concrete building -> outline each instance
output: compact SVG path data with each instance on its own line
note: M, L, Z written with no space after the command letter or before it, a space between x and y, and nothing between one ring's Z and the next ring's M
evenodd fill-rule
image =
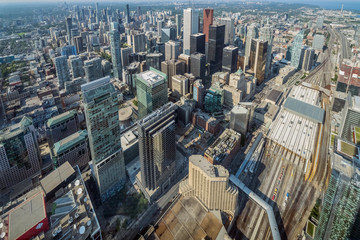
M208 148L204 153L204 157L208 162L212 164L216 164L227 165L237 153L240 148L241 142L241 134L231 129L225 129L225 130Z
M157 110L138 122L139 144L139 154L141 167L141 171L137 176L137 182L144 195L152 202L157 195L157 194L162 193L171 187L171 182L175 176L176 168L176 155L175 132L175 115L176 105L170 102Z
M203 32L205 35L205 42L207 43L209 39L209 28L213 23L213 9L209 8L204 8L203 11Z
M218 19L218 23L222 25L225 25L225 33L224 44L226 45L230 45L234 44L235 34L235 30L234 19L230 18L231 17L228 17L224 18L220 18Z
M230 107L234 106L238 104L242 101L244 93L240 90L231 86L225 85L223 86L224 96L224 104Z
M122 48L120 49L121 53L121 60L122 66L123 68L128 66L131 63L129 59L130 54L134 53L133 52L133 48L129 47L125 48Z
M173 41L169 41L165 43L165 60L177 59L180 54L180 43L178 42Z
M143 52L146 51L146 39L145 34L141 33L137 34L131 35L132 39L132 45L134 54L135 53L139 52Z
M77 54L79 54L83 52L84 51L83 44L83 40L81 36L77 36L75 37L74 38L74 42L76 49Z
M168 102L167 89L168 89L167 76L163 73L152 68L149 70L136 75L135 78L137 88L138 110L139 114L139 118L142 118L163 105Z
M182 25L181 20L181 16L180 14L176 14L175 17L176 27L177 37L179 38L181 34L181 29Z
M258 81L258 85L260 85L265 79L265 70L267 58L267 54L268 46L267 48L268 43L267 41L263 41L256 39L252 39L251 49L250 53L249 64L250 69L254 72L254 76L256 77Z
M205 93L205 89L203 83L202 85L202 80L197 80L194 82L193 89L193 98L196 102L196 106L199 108L202 108L203 106Z
M216 25L212 24L214 25L210 25L209 30L208 52L208 59L207 59L210 64L211 72L212 73L219 71L220 71L222 64L223 51L224 45L225 25Z
M36 180L41 174L41 161L39 149L34 127L31 118L23 117L20 122L0 131L0 189L7 189L27 179Z
M199 11L191 8L186 8L188 9L184 9L183 20L184 23L183 28L183 53L187 55L190 55L190 37L191 35L199 32Z
M319 16L317 19L316 23L316 27L319 29L322 29L323 28L324 18L323 16Z
M206 69L205 70L206 62L206 55L201 53L193 53L195 54L191 54L191 73L196 77L202 79L205 77L205 73Z
M272 48L274 36L273 35L273 28L268 24L265 25L265 26L260 29L260 34L259 39L263 41L267 41L268 45L267 46L267 56L265 70L265 78L268 79L270 78L271 74L271 70L272 52Z
M66 20L65 24L66 24L67 40L67 41L70 46L71 42L71 30L73 27L72 22L72 18L70 17L68 17L64 20Z
M172 41L174 41L176 38L176 28L171 26L171 27L162 28L161 31L161 42L165 43L171 40Z
M190 54L196 53L200 53L205 54L205 34L201 33L195 33L197 34L192 34L190 37Z
M185 66L185 71L186 73L190 73L190 66L191 68L190 60L190 58L191 60L190 55L182 54L180 54L178 58L178 60L184 62Z
M84 110L86 119L87 129L89 137L89 143L92 160L92 170L98 186L100 195L103 201L112 196L122 188L126 180L125 168L122 150L120 140L120 131L118 109L118 94L110 81L110 77L105 77L81 86L83 99Z
M250 121L250 111L244 107L237 105L238 106L234 106L230 114L230 126L229 124L230 129L231 129L241 134L241 136L246 136L248 128Z
M51 147L57 142L64 138L69 136L77 132L80 128L78 115L77 111L73 110L71 110L63 113L51 118L47 121L47 124L46 129L49 146Z
M245 44L245 54L244 65L242 68L245 72L245 70L249 63L250 54L251 50L252 39L257 39L258 37L258 29L255 23L253 23L248 27Z
M316 34L313 39L312 46L315 50L319 50L322 51L324 46L325 40L325 39L324 35L318 34Z
M171 90L172 88L172 76L177 75L183 75L185 72L185 66L184 62L177 60L166 60L168 61L163 61L161 64L161 71L167 75L168 82L168 86Z
M150 67L154 68L158 70L161 70L161 63L163 60L163 54L158 52L159 53L152 53L146 54L146 64L148 69L150 69Z
M103 59L101 62L103 76L109 76L111 73L111 65L110 61Z
M65 85L65 81L66 82L70 81L70 74L67 62L67 58L64 56L59 56L54 59L54 64L55 66L58 83L60 89L63 89Z
M103 77L102 72L101 58L98 57L93 59L85 61L84 62L84 66L85 76L86 82L90 82L98 79L102 77Z
M227 169L220 165L213 165L206 160L202 155L193 155L189 157L189 173L188 178L181 182L179 189L179 193L185 196L193 196L197 198L210 210L220 210L231 214L234 216L237 208L238 196L239 193L237 188L229 183L229 177L230 175Z
M305 48L304 51L302 66L302 69L305 71L310 71L312 68L314 64L315 52L316 51L312 48Z
M232 46L228 46L223 49L223 54L222 67L222 71L225 72L234 73L237 69L238 50L238 47Z
M303 39L304 33L302 29L295 37L292 44L291 53L291 66L295 67L297 69L301 68L301 51L303 47Z
M122 69L121 56L120 47L121 49L120 42L120 35L118 31L116 30L112 30L109 34L111 50L112 63L113 69L113 75L115 79L120 80L122 77Z
M178 98L187 94L188 92L189 94L189 79L186 77L182 75L173 75L172 78L171 83L172 81L172 87L173 95L177 97Z
M72 167L79 166L80 169L82 169L89 165L88 164L90 160L90 153L88 145L88 135L86 130L81 130L67 137L62 139L54 144L54 146L51 152L51 156L54 168L58 168L58 167L68 161Z
M77 56L70 56L69 59L70 64L71 68L72 76L73 79L80 77L83 77L84 75L83 62L81 58Z

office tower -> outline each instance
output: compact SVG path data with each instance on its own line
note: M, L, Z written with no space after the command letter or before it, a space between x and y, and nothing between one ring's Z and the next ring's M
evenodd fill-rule
M141 7L139 5L137 8L137 16L141 16Z
M160 36L161 36L161 31L164 25L164 20L160 19L162 20L159 19L157 22L157 35Z
M168 86L171 90L172 88L172 76L177 75L184 74L185 72L185 63L181 61L172 59L173 60L168 60L161 62L161 71L167 75L168 82Z
M149 70L150 67L154 68L158 70L161 70L161 64L163 56L163 54L161 53L148 53L150 54L146 54L146 64Z
M314 63L315 51L313 48L307 48L305 49L304 50L303 61L302 65L302 69L305 71L309 71L311 70Z
M179 192L185 196L196 196L209 210L218 210L230 212L234 215L236 211L237 207L238 195L239 193L237 188L229 183L229 177L230 175L227 169L220 165L214 165L210 163L201 155L191 155L189 158L189 174L187 179L180 183Z
M216 72L220 70L222 65L222 57L224 45L224 43L225 25L216 25L212 24L214 25L210 25L209 30L208 52L208 62L210 62L211 66L211 73Z
M120 35L118 31L116 30L112 30L109 34L110 39L111 53L113 69L114 78L118 79L118 80L122 78L122 71L121 56L120 47L121 49L120 42Z
M199 53L193 53L195 54L191 54L191 73L196 77L202 79L205 77L206 56L205 54Z
M170 187L171 179L175 171L176 159L175 128L175 117L176 105L170 102L169 102L145 118L137 122L139 138L139 151L141 178L140 183L150 191L159 188L161 192Z
M265 27L261 28L260 31L260 35L259 39L263 41L267 41L268 43L267 53L267 57L265 69L265 78L268 79L271 75L271 69L272 53L273 35L273 30L268 23L267 25L266 23Z
M199 108L202 108L203 106L205 91L204 85L202 84L202 80L196 80L193 85L193 98L196 102L196 106Z
M108 76L89 83L87 83L81 86L84 109L88 134L90 150L95 178L97 183L102 202L112 196L122 188L126 180L125 168L123 154L120 139L120 132L118 108L118 94L110 81L110 77Z
M206 7L203 11L203 32L205 35L205 42L207 43L209 39L209 28L213 23L213 9L207 8Z
M90 82L98 79L102 77L103 77L102 71L101 60L102 62L101 58L97 58L99 57L93 59L85 61L84 62L84 66L85 78L87 82Z
M97 1L95 4L95 11L96 19L96 23L99 23L100 14L99 9L99 5Z
M167 96L168 85L167 80L168 82L167 76L163 73L151 67L150 66L150 70L140 73L135 76L137 91L138 106L139 118L142 118L163 105L168 102L168 94Z
M102 71L102 75L105 76L109 76L111 73L111 65L110 61L103 59L101 62Z
M72 38L71 34L72 24L72 19L71 17L67 17L66 20L66 28L68 39L68 44L71 44L71 36Z
M262 41L258 39L252 39L251 49L249 61L249 65L250 69L254 72L254 76L256 77L258 81L258 85L259 85L264 81L265 77L265 70L267 55L267 41Z
M190 66L191 68L190 61L190 56L185 54L180 54L178 58L178 60L184 62L185 66L185 71L186 73L190 73Z
M291 61L291 66L292 66L298 69L300 66L301 50L303 46L303 39L304 33L302 29L295 37L292 44Z
M70 81L70 74L67 62L67 60L66 56L59 56L54 59L55 68L58 81L59 88L62 89L64 88L65 82Z
M121 48L120 51L121 49L121 60L122 66L123 68L129 65L130 64L130 60L129 58L130 54L134 53L133 52L133 48L129 47L125 48Z
M318 29L322 29L323 27L324 17L323 16L319 16L317 19L317 20L316 24Z
M322 51L323 50L325 38L324 35L316 34L313 39L312 46L314 49Z
M83 41L81 36L78 36L74 37L74 42L76 49L76 51L78 54L84 51L83 45Z
M176 24L176 29L178 38L181 34L181 29L182 25L181 20L181 16L180 14L176 14L175 18Z
M76 56L70 56L69 60L73 79L84 76L84 72L82 59L80 57Z
M198 11L191 8L187 8L189 9L184 9L184 17L183 22L184 20L183 33L183 53L187 55L190 55L190 36L193 34L198 33L199 29L198 30L199 24L199 13Z
M61 56L65 56L67 58L72 55L77 55L76 48L75 46L71 45L67 45L63 47L62 47L60 51L61 51Z
M174 75L171 80L172 84L172 87L173 95L178 98L187 94L188 92L189 94L189 79L186 77L182 75Z
M231 45L226 47L223 50L222 70L224 72L234 73L237 69L237 68L238 49L239 48Z
M190 54L196 53L200 53L205 54L205 34L201 33L197 33L190 36Z
M251 40L254 39L258 38L258 30L255 24L253 23L248 27L247 36L246 34L245 49L245 58L244 65L245 63L244 70L248 66L249 62L250 53L251 47Z
M119 23L117 22L111 22L110 25L110 31L114 31L112 30L118 31L119 29Z
M169 41L165 43L165 60L177 59L180 53L180 43L178 42L173 41Z
M170 40L175 40L176 36L176 28L172 27L168 27L166 28L162 28L161 31L161 42L164 43L168 42Z
M224 44L227 45L234 44L235 32L234 20L233 19L228 17L229 18L219 18L218 22L222 25L225 25L225 33Z
M129 4L126 4L126 23L130 23L130 17Z
M232 107L232 109L230 115L230 126L229 124L230 129L234 130L239 133L242 135L240 136L246 136L249 124L250 115L250 111L247 109L239 105Z
M133 52L135 53L140 52L144 52L146 49L146 39L145 34L141 33L137 34L132 35L132 40Z
M84 168L88 165L90 158L90 153L88 147L88 135L86 130L81 130L76 132L61 140L55 143L53 148L51 152L50 151L52 161L54 168L58 168L58 167L68 161L74 168L77 164L80 168Z
M9 188L29 178L34 179L34 180L41 175L41 159L38 146L37 138L33 124L32 119L24 116L20 122L0 131L0 189Z

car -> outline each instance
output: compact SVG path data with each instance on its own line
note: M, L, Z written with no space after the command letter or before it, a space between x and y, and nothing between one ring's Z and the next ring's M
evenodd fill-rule
M272 201L276 200L275 199L275 195L272 196Z

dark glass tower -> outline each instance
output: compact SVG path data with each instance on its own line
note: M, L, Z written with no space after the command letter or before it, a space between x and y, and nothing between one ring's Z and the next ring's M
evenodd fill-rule
M210 62L211 66L211 73L216 72L220 70L221 69L222 61L222 57L224 45L225 25L210 25L209 30L208 52L208 62Z

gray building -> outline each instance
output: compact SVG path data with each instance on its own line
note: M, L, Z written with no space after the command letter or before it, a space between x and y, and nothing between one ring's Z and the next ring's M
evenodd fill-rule
M101 63L102 59L100 58L95 58L90 60L84 61L84 66L85 78L87 82L90 82L98 79L102 77L103 77L102 71L102 67Z
M180 43L178 42L173 41L169 41L165 43L165 60L177 59L180 54Z
M312 47L317 50L323 50L325 38L324 35L318 34L317 33L314 37L312 44Z
M172 87L173 95L177 97L178 98L187 94L188 92L189 94L189 79L186 77L182 75L174 75L171 80L172 84Z
M161 64L163 56L163 54L161 53L150 53L146 55L146 64L148 69L150 69L150 67L154 68L158 70L161 70Z
M72 78L74 79L79 77L83 77L84 75L83 62L81 58L73 55L69 57L70 67L71 65Z
M142 33L138 34L132 35L132 42L133 52L135 53L140 52L144 52L146 49L146 39L145 34Z
M121 61L120 42L120 35L118 31L116 30L112 30L109 34L110 39L111 53L113 69L114 78L118 79L118 80L122 78L122 66Z
M205 76L206 59L206 55L205 54L197 53L193 53L195 54L191 54L191 72L195 77L203 79Z
M134 53L133 52L133 49L130 47L126 47L128 48L121 48L121 62L123 67L125 67L129 65L130 63L129 58L130 54Z
M302 69L305 71L309 71L313 68L312 67L314 64L315 50L312 48L305 48L304 51L303 58Z
M120 141L120 131L118 109L118 94L110 81L110 77L105 77L81 86L83 97L84 110L85 114L92 162L92 170L97 183L102 201L106 200L117 192L122 189L126 180L124 160L123 153Z
M57 77L60 90L61 89L63 89L65 85L65 82L70 81L70 74L69 70L66 56L59 56L54 59L54 61Z
M238 51L238 47L236 47L231 45L226 47L223 50L222 70L224 72L234 73L237 69Z
M249 124L250 115L250 111L247 109L239 105L235 106L234 106L230 114L230 129L232 129L241 134L241 136L246 137L247 132Z
M300 63L301 58L301 54L303 45L303 39L304 33L302 29L295 37L292 44L291 51L291 66L292 66L298 69L301 67L301 61Z
M260 29L260 40L269 42L268 43L267 48L267 56L265 70L265 78L268 79L271 75L271 68L272 54L273 36L273 31L272 26L271 28L269 24L266 24L265 26Z
M197 34L192 34L190 37L190 54L196 53L200 53L205 54L205 34L201 33L195 33Z
M224 43L225 45L229 45L234 44L235 34L235 30L234 19L230 18L231 17L227 17L225 18L219 18L218 22L222 25L225 25L225 34Z

